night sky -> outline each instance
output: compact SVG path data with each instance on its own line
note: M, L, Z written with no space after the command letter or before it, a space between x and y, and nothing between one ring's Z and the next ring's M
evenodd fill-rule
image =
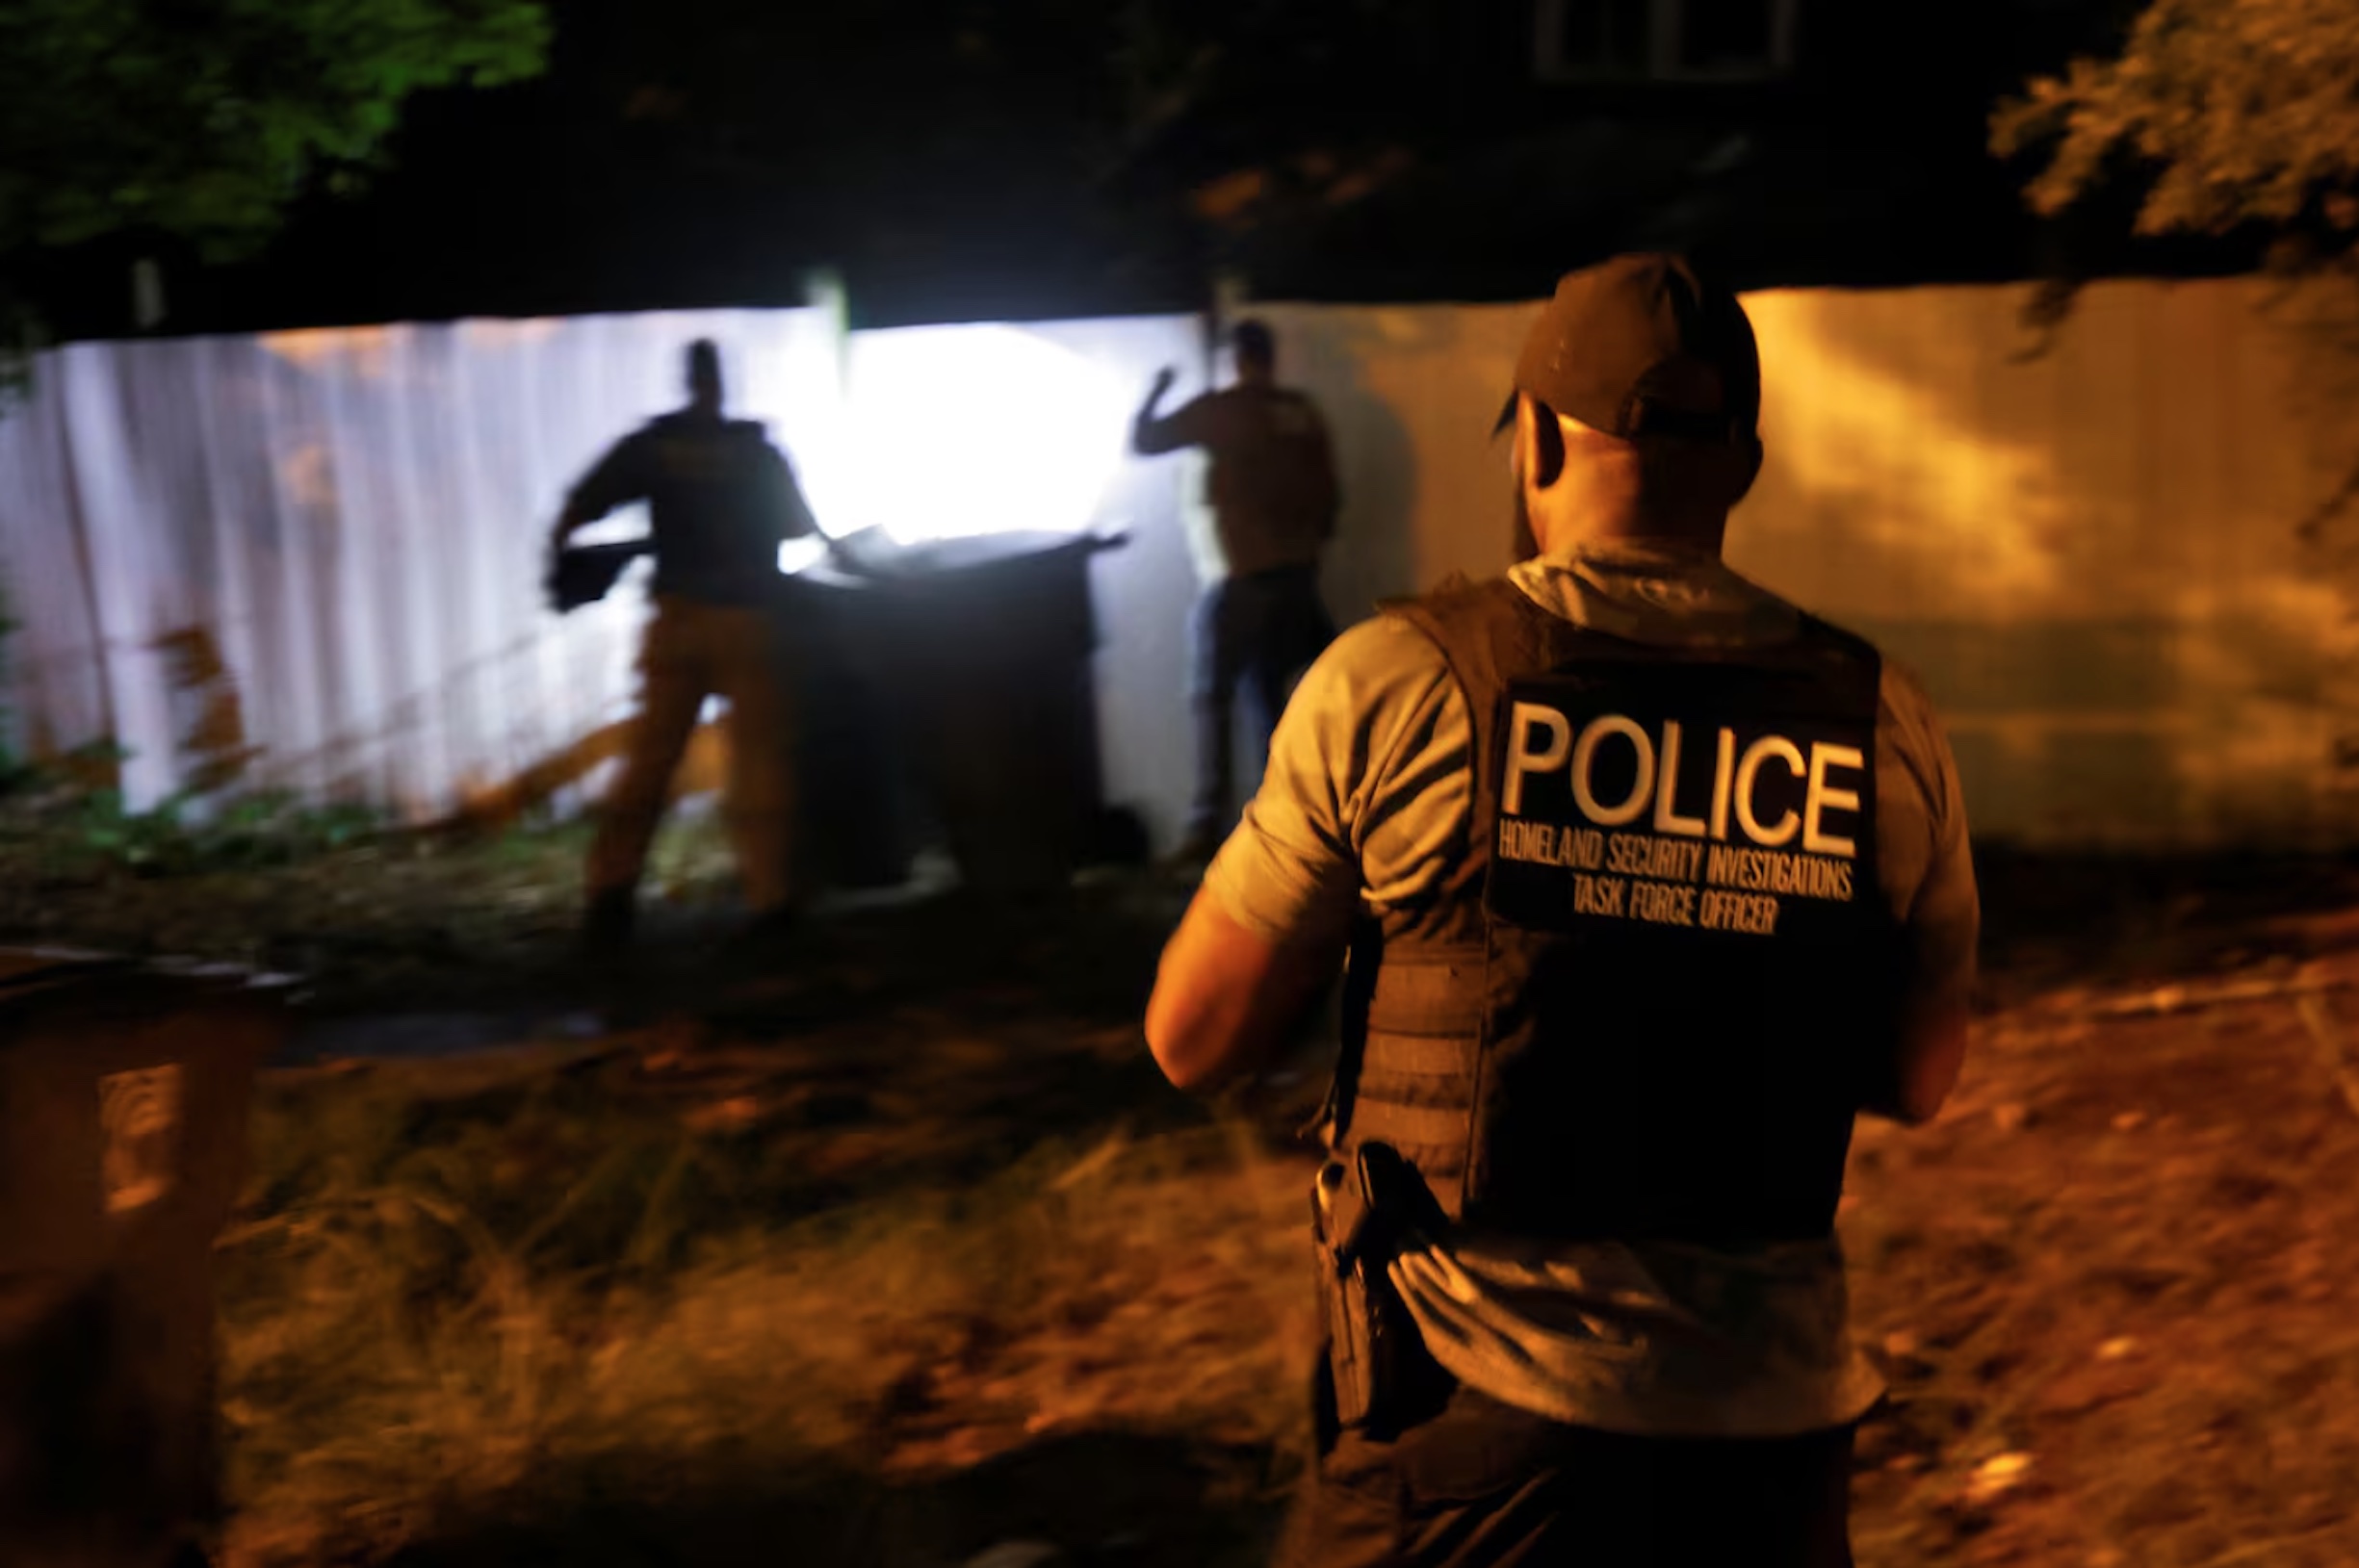
M131 261L152 255L165 266L168 332L801 301L808 270L831 266L847 278L858 323L1084 316L1198 308L1224 269L1263 297L1419 300L1532 297L1565 269L1635 245L1684 247L1747 286L1896 283L2237 269L2250 259L2238 245L2130 244L2120 212L2100 201L2061 223L2033 221L1983 143L1989 104L2025 75L2107 39L2117 5L1896 6L1828 0L1804 7L1799 68L1769 84L1541 83L1527 6L1387 5L1382 0L1210 0L1189 7L1056 0L880 0L855 7L790 8L745 0L557 0L550 71L526 85L414 98L378 174L355 196L308 195L259 259L210 269L174 244L129 235L40 263L31 275L61 336L128 333Z

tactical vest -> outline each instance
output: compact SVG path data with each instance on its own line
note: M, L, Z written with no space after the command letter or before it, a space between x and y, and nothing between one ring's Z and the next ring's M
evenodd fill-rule
M655 420L646 427L650 463L650 530L657 561L652 589L659 594L678 594L709 604L744 605L764 603L775 581L783 476L773 463L764 425L751 420L715 421L675 413Z
M1900 936L1876 880L1875 724L1881 663L1868 643L1809 617L1790 643L1736 650L1653 647L1594 632L1548 613L1502 578L1386 606L1437 643L1465 697L1472 727L1473 800L1465 851L1433 900L1365 922L1352 951L1344 1049L1330 1105L1328 1139L1347 1159L1361 1142L1388 1143L1416 1168L1448 1216L1480 1230L1560 1240L1669 1240L1712 1246L1823 1237L1831 1232L1854 1119L1870 1067L1894 1047Z

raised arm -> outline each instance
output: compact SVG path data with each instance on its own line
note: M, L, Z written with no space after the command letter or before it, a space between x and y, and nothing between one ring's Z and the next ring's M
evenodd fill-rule
M1168 416L1158 416L1157 409L1177 378L1177 370L1167 367L1159 373L1147 397L1134 417L1131 439L1133 451L1142 455L1157 455L1201 443L1205 436L1201 426L1208 398L1201 396Z

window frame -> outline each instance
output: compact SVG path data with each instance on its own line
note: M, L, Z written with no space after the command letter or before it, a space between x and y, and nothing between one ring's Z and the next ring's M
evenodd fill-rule
M1568 62L1565 51L1568 12L1575 0L1537 0L1534 12L1533 72L1542 83L1750 83L1774 80L1790 74L1795 68L1801 0L1761 0L1769 12L1769 52L1766 60L1699 69L1679 64L1688 0L1646 0L1648 57L1644 67Z

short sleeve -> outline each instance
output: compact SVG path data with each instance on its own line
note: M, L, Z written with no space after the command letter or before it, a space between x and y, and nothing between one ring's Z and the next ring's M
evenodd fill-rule
M1962 788L1948 739L1928 695L1911 672L1886 660L1878 717L1879 875L1883 892L1908 937L1913 958L1913 988L1922 999L1964 998L1974 983L1980 922L1979 891L1973 866Z
M1469 802L1470 733L1464 701L1437 647L1407 623L1384 615L1343 632L1303 678L1276 731L1262 784L1205 875L1205 886L1236 922L1274 942L1328 938L1346 927L1362 901L1381 907L1413 901L1435 887L1463 843Z

